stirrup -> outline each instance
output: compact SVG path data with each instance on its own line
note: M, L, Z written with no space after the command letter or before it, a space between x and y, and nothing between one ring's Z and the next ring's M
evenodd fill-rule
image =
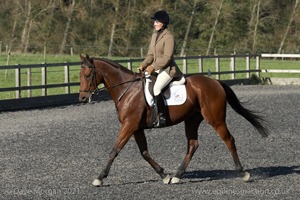
M154 123L153 122L153 126L157 128L158 127L162 127L166 126L166 118L160 113L157 117Z

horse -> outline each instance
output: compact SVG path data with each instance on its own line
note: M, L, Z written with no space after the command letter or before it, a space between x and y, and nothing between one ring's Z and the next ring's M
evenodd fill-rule
M249 181L251 175L246 171L244 171L238 156L234 138L228 129L226 123L226 109L227 103L232 107L235 112L242 116L255 127L262 137L267 137L269 133L266 121L259 113L250 110L244 107L232 89L223 82L199 74L185 75L186 81L187 100L182 105L170 106L167 107L167 126L171 126L184 121L186 140L187 138L187 151L181 164L174 175L166 174L163 169L150 155L148 149L147 142L144 130L150 129L149 124L151 117L151 107L146 103L144 94L143 73L135 73L119 64L107 59L101 58L92 58L86 54L86 56L80 55L81 63L79 101L84 102L88 101L94 92L95 93L99 90L98 86L101 82L105 86L100 89L106 89L115 105L121 125L116 141L109 155L107 163L97 178L92 183L93 186L101 186L103 183L103 179L107 177L113 162L127 142L133 136L138 146L140 152L144 160L148 162L151 166L161 178L164 184L172 184L179 183L189 163L198 147L198 128L201 122L204 120L211 125L225 143L231 154L234 162L235 168L239 175L243 177L244 181Z

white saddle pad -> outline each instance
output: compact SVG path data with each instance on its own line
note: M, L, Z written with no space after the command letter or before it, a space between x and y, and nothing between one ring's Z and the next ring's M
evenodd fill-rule
M170 90L170 95L167 97L165 97L167 105L169 106L172 105L179 105L183 104L186 100L187 96L186 89L185 85L183 83L185 82L185 78L184 80L181 80L182 85L175 82L172 85L171 83L169 88ZM150 105L148 106L153 106L154 102L154 99L149 90L149 85L151 81L150 78L146 78L145 90L145 94L147 102ZM180 82L179 80L178 82Z
M187 96L186 89L185 85L172 85L170 88L170 94L169 98L166 98L167 105L179 105L183 104L186 100Z

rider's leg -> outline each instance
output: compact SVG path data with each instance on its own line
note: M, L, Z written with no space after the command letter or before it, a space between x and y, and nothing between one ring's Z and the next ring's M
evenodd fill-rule
M158 115L157 118L156 122L154 126L159 127L165 126L166 122L166 110L163 96L161 92L162 90L172 79L165 71L162 71L162 72L158 74L153 90L154 94L154 105Z

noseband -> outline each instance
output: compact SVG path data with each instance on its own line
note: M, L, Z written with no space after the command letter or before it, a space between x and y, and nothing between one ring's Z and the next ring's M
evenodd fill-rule
M90 94L97 92L98 90L98 88L96 84L96 75L95 77L96 73L95 66L93 65L91 66L81 66L81 68L91 68L92 70L92 72L90 76L91 76L91 81L90 81L88 89L84 90L79 90L79 92L83 92L92 93ZM91 89L92 83L95 89L93 92Z

